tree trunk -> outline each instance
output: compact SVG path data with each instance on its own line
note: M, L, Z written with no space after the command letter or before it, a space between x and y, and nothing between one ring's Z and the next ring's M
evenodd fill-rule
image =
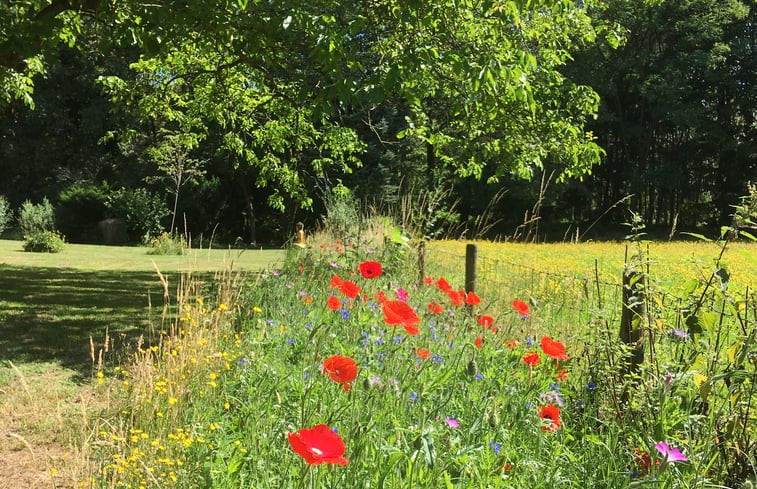
M253 201L251 196L247 188L245 179L240 177L240 181L247 209L248 217L248 232L249 230L248 239L250 245L256 245L256 236L255 215L255 211Z

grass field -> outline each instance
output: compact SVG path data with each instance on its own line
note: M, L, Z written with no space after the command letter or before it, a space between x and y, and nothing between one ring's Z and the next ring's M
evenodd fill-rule
M101 341L107 329L111 337L117 339L122 335L138 334L155 319L151 314L160 314L163 306L164 287L156 270L160 271L167 283L170 295L174 293L180 277L188 272L206 275L232 267L242 271L259 271L285 258L284 250L191 250L185 255L148 255L146 247L123 247L69 244L63 252L54 254L23 252L20 241L0 240L0 322L3 330L0 336L0 358L18 362L58 360L65 366L79 368L89 361L89 336Z
M260 271L285 258L285 250L191 250L185 255L147 255L148 248L68 244L63 252L55 254L23 252L21 241L0 240L0 421L0 489L31 487L45 476L49 458L66 456L66 448L78 434L83 414L88 411L85 386L95 373L100 358L91 359L103 348L107 333L111 357L124 349L130 340L160 327L164 296L164 287L156 269L164 276L172 302L182 276L190 271L204 278L233 266L235 270ZM93 400L93 406L102 406L102 402Z
M627 249L624 243L537 245L478 243L478 315L493 315L491 331L453 303L454 291L463 287L465 242L429 242L425 274L431 281L420 284L411 249L401 259L391 253L350 249L338 243L300 253L283 265L284 252L267 256L279 264L253 288L226 281L225 294L170 298L181 314L172 325L184 334L161 341L103 369L90 356L89 335L99 351L106 327L112 336L139 334L160 320L164 289L151 264L154 259L175 291L181 270L220 270L229 257L204 251L189 257L152 257L132 249L68 246L68 257L24 254L8 243L0 263L0 356L13 362L0 366L0 431L11 434L0 440L0 489L46 484L64 488L73 480L88 488L145 487L417 487L504 488L527 487L706 487L754 476L752 386L753 367L729 368L735 358L746 358L755 336L748 328L755 299L738 302L737 293L757 281L757 245L732 244L725 256L734 296L715 289L713 308L696 315L705 327L696 344L672 334L678 312L663 298L654 308L654 359L642 367L643 384L628 384L613 366L622 357L616 327L620 306L615 295ZM650 268L661 291L697 298L711 274L718 247L704 243L649 243ZM319 423L329 423L345 439L347 467L311 467L292 451L286 436ZM377 298L380 291L392 298L405 296L421 318L419 334L403 327L388 327ZM326 356L352 356L360 367L356 381L339 385L322 373ZM570 360L557 360L529 342L546 335L567 343ZM386 270L380 279L362 279L357 265L363 260L379 260ZM655 446L664 441L687 454L689 462L669 464ZM251 270L268 267L270 260L241 265L262 251L245 252L234 262ZM527 300L532 309L525 320L509 306L514 297ZM363 288L356 300L334 280L334 274ZM629 385L636 385L639 398L621 407ZM442 276L451 282L451 294L434 284ZM560 402L563 414L546 414L545 407ZM528 355L542 357L536 366L524 363ZM711 402L713 410L702 412L703 401ZM91 378L91 390L76 383ZM66 458L87 464L71 468ZM73 453L65 446L81 446L83 451ZM326 303L336 296L338 310Z
M49 268L68 268L80 270L96 270L142 272L153 272L155 267L165 272L190 271L206 271L223 270L233 265L234 269L247 270L261 270L273 262L283 260L286 253L281 249L270 250L200 249L191 249L184 255L147 255L149 248L141 246L111 246L76 244L68 244L62 253L28 253L23 251L23 241L0 240L0 265Z
M593 242L573 244L559 243L549 244L497 243L483 242L471 242L477 245L480 271L483 278L490 280L508 280L508 275L517 277L520 282L524 273L539 272L593 279L596 273L601 281L620 283L626 257L632 255L638 248L636 244L624 242ZM680 278L709 275L713 270L721 249L719 244L712 242L679 241L675 242L654 242L641 244L641 249L648 254L650 272L664 283L670 283ZM722 265L728 268L734 287L742 288L748 285L757 286L757 243L740 242L728 244ZM430 263L437 267L444 267L464 273L463 263L468 242L439 240L429 243Z

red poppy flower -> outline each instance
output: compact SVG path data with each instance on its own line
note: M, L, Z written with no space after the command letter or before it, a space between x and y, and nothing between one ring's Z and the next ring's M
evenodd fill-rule
M556 359L563 360L567 360L569 357L565 354L566 350L564 345L558 341L553 340L551 337L546 337L546 336L541 339L541 346L544 353L549 356Z
M444 292L447 292L451 290L451 287L449 283L443 278L439 278L437 282L437 285L438 289Z
M404 326L407 333L411 335L415 335L419 333L418 323L420 325L420 319L409 305L401 301L392 300L383 302L382 308L384 315L384 320L387 324L395 326L400 325Z
M330 310L335 311L341 308L341 301L336 297L332 295L328 298L327 305Z
M344 458L345 449L345 445L341 437L325 424L320 424L308 429L302 429L298 432L292 433L288 433L288 439L292 449L304 459L309 465L318 465L324 463L329 464L348 465L348 459Z
M334 355L326 359L323 364L323 371L329 374L332 380L342 384L345 391L349 391L350 387L349 383L356 379L358 371L357 363L351 358L338 355Z
M559 369L557 373L554 377L555 380L560 381L567 379L568 375L567 370L565 369Z
M464 304L464 299L465 295L463 291L458 292L451 290L449 290L446 292L453 306L460 306Z
M359 266L359 270L361 274L364 278L369 279L378 277L382 275L382 267L380 263L375 261L363 261Z
M478 336L474 342L475 347L480 349L482 345L483 341L483 338L480 336Z
M443 307L439 304L433 301L427 305L429 311L433 314L439 314L443 312Z
M528 304L521 300L517 299L512 301L512 307L524 318L528 318L530 314L530 310Z
M430 352L428 349L424 348L420 348L416 350L416 355L420 358L425 360L426 359L430 357Z
M651 465L651 458L649 454L640 450L641 449L634 449L634 459L639 466L645 468L649 468Z
M333 288L339 288L342 284L343 280L337 275L333 275L330 281L330 286Z
M383 291L379 291L374 296L378 303L382 304L388 299L384 292Z
M425 277L422 279L422 283L426 285L429 285L433 283L433 279L430 277Z
M514 340L510 339L511 340L507 340L506 344L507 348L511 350L515 348L518 344L518 342Z
M540 362L540 358L537 352L533 351L530 351L524 356L522 358L523 361L532 367L538 365Z
M351 281L343 281L339 288L340 292L344 294L351 299L355 299L361 290L358 285Z
M469 305L478 305L481 301L479 297L475 292L471 291L469 291L465 297L464 302Z
M483 327L488 328L492 325L494 320L492 316L484 315L480 316L477 316L476 319L479 325Z
M554 432L561 427L560 416L560 411L559 407L549 404L547 405L539 407L539 414L543 422L547 423L542 426L542 429L549 432Z

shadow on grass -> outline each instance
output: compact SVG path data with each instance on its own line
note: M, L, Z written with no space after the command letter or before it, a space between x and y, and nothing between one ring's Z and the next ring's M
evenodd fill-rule
M143 334L148 338L153 326L160 328L164 299L163 287L156 273L121 271L89 271L73 269L0 266L0 360L10 360L16 363L43 361L56 361L79 372L81 378L88 378L92 373L92 362L90 350L90 337L94 340L96 357L103 344L107 329L113 348L109 362L112 366L113 354L123 353L128 342ZM175 287L178 274L168 276L169 287Z

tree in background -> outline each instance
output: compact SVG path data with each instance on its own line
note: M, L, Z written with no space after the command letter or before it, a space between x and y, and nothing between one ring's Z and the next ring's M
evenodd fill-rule
M161 175L156 179L167 181L173 196L172 218L169 232L175 232L176 220L180 190L186 184L194 182L205 173L203 166L203 161L189 157L190 151L198 145L197 135L190 133L173 133L164 131L158 144L147 149L147 153L152 161L156 164Z
M288 237L292 222L324 214L323 195L339 180L364 203L381 199L399 202L410 193L453 191L461 224L476 219L502 191L499 236L507 236L538 200L544 224L552 223L549 239L561 239L570 227L583 229L630 193L648 225L691 226L727 221L732 206L755 169L754 7L743 1L627 2L612 0L592 2L399 1L227 2L200 1L177 7L133 0L109 4L102 2L22 0L0 7L5 22L0 29L0 143L1 190L15 206L26 198L37 199L82 181L113 188L146 186L145 177L158 175L146 149L158 145L163 131L198 135L192 156L205 161L205 173L196 186L184 186L174 214L186 216L193 233L209 233L219 224L227 238L256 242L256 220L267 236ZM625 221L622 205L604 221ZM545 194L540 181L553 174ZM48 78L30 77L45 68ZM22 106L36 101L36 113ZM447 207L438 212L457 218Z
M625 40L617 50L608 50L598 43L579 53L570 68L571 76L595 87L602 101L597 122L590 124L608 155L590 179L590 191L594 196L593 206L601 212L626 195L634 194L632 205L649 225L659 224L669 229L676 224L687 226L724 224L730 221L732 207L745 192L747 180L757 176L756 137L754 120L756 98L754 24L755 8L742 1L691 0L676 2L630 2L610 0L606 8L593 13L597 23L617 23L623 27Z
M350 114L369 114L385 102L401 109L406 127L399 129L404 137L416 139L426 146L426 163L432 175L436 168L449 168L461 175L481 176L483 166L495 167L494 177L513 173L528 176L548 158L563 164L565 177L585 174L601 153L582 126L596 108L597 98L591 89L571 83L556 69L564 63L572 43L589 41L595 36L583 2L578 6L570 2L540 1L524 6L516 2L471 1L467 2L337 2L321 0L310 2L230 2L200 1L174 8L133 0L112 5L96 2L28 2L14 3L12 21L0 40L0 62L9 71L18 68L18 58L48 53L48 45L64 40L75 45L78 31L98 34L101 51L136 41L141 51L130 76L104 75L102 79L114 102L130 109L144 123L203 135L216 128L224 133L222 150L234 154L238 164L257 168L255 185L272 187L271 204L282 208L286 197L305 207L312 205L309 182L333 172L344 174L359 165L364 144L343 121ZM21 38L29 48L14 49Z

